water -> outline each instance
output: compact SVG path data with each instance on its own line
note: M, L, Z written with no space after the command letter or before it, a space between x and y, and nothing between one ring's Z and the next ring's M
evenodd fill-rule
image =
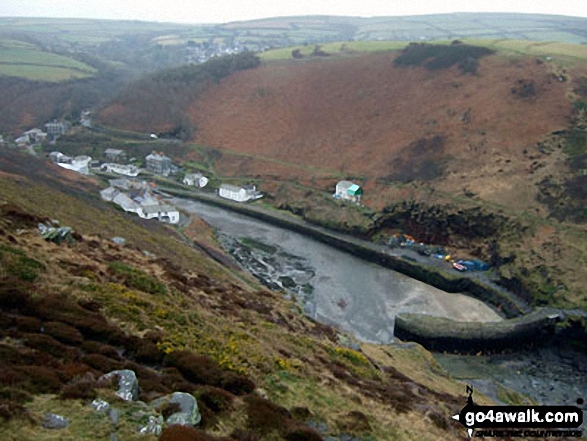
M492 309L480 301L461 294L447 293L401 274L365 261L340 250L294 232L264 223L258 220L199 202L173 198L172 203L185 211L196 214L224 234L236 239L250 238L275 247L302 260L312 276L307 282L311 285L313 294L305 299L304 308L307 314L323 323L331 324L351 333L360 341L389 344L393 339L394 316L402 312L422 313L466 321L497 321L502 320Z

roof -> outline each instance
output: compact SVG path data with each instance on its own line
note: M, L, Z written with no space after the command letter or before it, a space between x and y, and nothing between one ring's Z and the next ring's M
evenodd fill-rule
M152 205L150 206L146 206L142 207L144 213L146 214L150 213L169 212L178 212L178 209L172 206L168 205Z
M105 150L105 154L113 154L117 155L124 152L122 151L124 150L117 149L113 149L109 148Z
M203 177L204 176L200 173L190 173L185 175L185 178L194 179L199 179Z
M354 184L347 189L347 193L352 196L362 195L363 191L358 185Z
M338 188L341 188L346 189L352 186L352 185L356 185L353 182L344 180L342 181L340 181L337 185Z
M240 192L242 189L241 187L233 186L235 185L225 184L221 184L220 189L224 189L230 191L236 192Z
M119 193L119 192L116 188L112 187L108 187L100 192L102 198L107 199L114 199Z
M171 159L162 154L152 153L145 158L148 160L158 160L156 161L169 160Z

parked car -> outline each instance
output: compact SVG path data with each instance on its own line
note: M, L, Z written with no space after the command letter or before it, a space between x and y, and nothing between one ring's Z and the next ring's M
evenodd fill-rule
M454 262L453 265L454 268L458 271L462 272L467 271L467 267L457 262Z

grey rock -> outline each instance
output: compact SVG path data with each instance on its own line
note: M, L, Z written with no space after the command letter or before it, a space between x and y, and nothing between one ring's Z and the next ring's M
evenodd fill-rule
M139 429L140 434L152 434L157 436L161 434L164 421L162 416L154 417L156 416L150 416L147 425Z
M95 411L100 412L105 412L109 410L111 405L107 402L101 399L95 399L91 404L92 407Z
M158 399L151 403L151 407L157 409L165 405L174 404L179 404L179 411L172 414L165 420L168 425L177 424L187 426L194 426L200 423L201 417L196 400L190 393L175 392L174 393Z
M137 399L138 395L138 381L135 372L131 370L116 370L102 376L101 379L105 379L107 380L117 375L119 379L119 388L115 395L126 401L133 401Z
M118 423L119 419L119 412L117 409L113 408L109 410L109 417L112 424L115 425Z
M42 426L47 429L61 429L66 428L69 424L69 420L59 415L51 413L46 413L43 421Z
M112 240L115 243L122 246L125 245L126 241L126 239L122 237L120 237L116 236L118 237L113 237Z

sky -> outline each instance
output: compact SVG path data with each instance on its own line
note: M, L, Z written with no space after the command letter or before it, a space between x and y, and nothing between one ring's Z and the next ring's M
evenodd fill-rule
M519 12L587 17L587 1L583 0L517 0L513 1L493 0L405 0L401 1L395 0L261 0L95 0L91 1L77 0L0 0L0 17L52 17L77 18L117 19L185 23L221 23L270 17L300 15L332 15L369 17L378 16L397 16L460 12Z

